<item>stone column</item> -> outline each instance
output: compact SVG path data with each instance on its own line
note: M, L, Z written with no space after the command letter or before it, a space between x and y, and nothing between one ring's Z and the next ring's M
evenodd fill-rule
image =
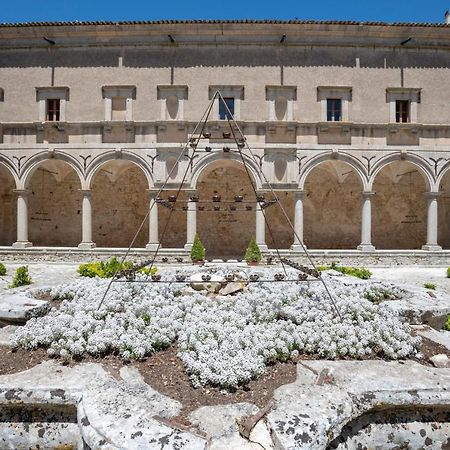
M303 249L301 244L303 241L303 231L304 227L303 210L303 200L304 190L299 190L295 192L295 204L294 227L295 232L294 235L294 242L290 249L293 251L302 251Z
M263 209L261 208L261 204L257 201L256 208L256 242L259 247L260 251L267 251L268 249L265 239L265 221Z
M372 192L363 192L362 195L363 198L362 203L362 210L361 233L361 244L356 249L366 252L370 252L375 251L375 247L372 245L371 240L371 198L374 193Z
M438 231L438 192L429 192L425 194L427 197L427 238L426 245L422 246L422 249L428 251L441 251L442 247L438 245L437 239Z
M187 239L184 248L187 251L191 251L192 247L195 236L197 232L197 202L191 200L191 197L196 195L196 193L192 192L189 199L187 203Z
M85 250L91 249L96 247L96 244L92 240L92 192L89 188L88 190L81 190L82 196L82 240L78 247L79 248Z
M32 243L28 241L28 190L13 190L18 195L17 200L17 241L13 245L14 248L24 248L31 247Z
M148 191L150 199L149 202L149 241L147 245L146 244L146 249L154 251L158 249L159 244L158 223L158 205L156 199L158 192L156 191Z

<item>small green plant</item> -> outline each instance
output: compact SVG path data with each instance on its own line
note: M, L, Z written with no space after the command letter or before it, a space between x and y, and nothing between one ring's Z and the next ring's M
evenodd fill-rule
M318 266L317 269L319 271L333 270L337 271L346 275L357 277L361 279L371 279L372 274L369 270L363 267L339 266L336 262L332 262L331 265L326 265Z
M0 276L2 276L6 275L7 269L6 271L6 266L4 264L0 263Z
M434 290L436 289L436 285L435 284L430 282L426 282L425 284L424 282L424 287L427 289Z
M444 325L444 330L449 331L450 331L450 315L448 315L446 322Z
M447 278L450 278L450 266L447 270Z
M198 234L196 234L193 243L192 248L190 254L191 260L194 262L199 262L204 260L205 256L205 249L202 243Z
M252 237L246 250L246 252L244 258L248 263L259 263L261 260L261 253L258 245L257 245L255 237Z
M82 264L78 267L78 272L81 276L93 278L94 277L106 278L110 278L114 276L114 274L133 267L133 264L130 262L123 262L119 261L115 256L105 263L106 262L97 262Z
M32 280L28 272L28 266L22 266L17 268L15 275L10 286L10 288L14 288L22 286L31 284Z
M157 272L157 268L155 267L144 267L140 269L139 268L138 272L143 274L149 276L155 275Z

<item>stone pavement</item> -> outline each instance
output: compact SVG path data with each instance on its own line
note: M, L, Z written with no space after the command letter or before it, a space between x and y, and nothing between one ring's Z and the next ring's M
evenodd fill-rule
M306 361L298 365L298 376L294 383L280 387L274 394L274 407L258 421L248 440L240 435L237 419L257 413L258 407L247 403L202 407L192 413L189 418L198 431L173 427L166 420L179 414L182 404L158 393L145 383L135 368L121 368L119 380L105 372L99 364L83 364L70 368L53 361L47 361L25 372L0 377L0 409L3 421L0 427L0 443L3 438L2 448L15 448L24 441L24 420L14 414L8 420L8 413L14 405L20 405L21 410L48 407L66 412L62 419L42 420L37 431L35 423L28 424L29 438L38 436L40 446L52 446L63 438L92 449L171 449L182 450L211 449L215 450L296 449L360 448L376 442L379 449L392 449L401 442L413 448L447 448L450 443L450 369L437 369L423 366L414 362L371 361ZM70 408L76 408L76 428L70 420ZM54 423L66 425L62 435ZM325 368L329 372L327 377L318 376Z

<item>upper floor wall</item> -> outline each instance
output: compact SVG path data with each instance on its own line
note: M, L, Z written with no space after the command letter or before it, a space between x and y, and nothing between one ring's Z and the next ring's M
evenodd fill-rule
M393 120L389 89L396 88L421 90L415 117L416 123L450 125L450 104L448 100L450 89L450 27L413 25L395 26L343 23L239 23L229 22L189 23L66 25L18 26L0 27L0 122L42 122L42 111L38 91L48 87L60 87L66 90L64 122L96 122L108 120L106 88L132 86L131 112L124 116L127 121L157 121L170 119L162 109L167 98L160 93L168 86L182 87L183 102L182 115L176 115L174 119L196 122L202 115L211 95L211 88L240 87L239 119L245 121L262 121L275 120L268 91L271 87L288 86L296 93L291 99L291 115L284 119L306 123L325 121L319 91L321 87L345 87L351 91L345 121L357 123L385 124Z

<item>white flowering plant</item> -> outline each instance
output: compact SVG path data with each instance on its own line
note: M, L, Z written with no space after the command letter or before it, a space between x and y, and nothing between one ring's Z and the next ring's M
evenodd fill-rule
M131 283L125 282L113 283L100 308L99 305L108 283L104 278L82 279L52 289L51 296L63 300L58 310L54 309L44 317L30 319L25 326L18 329L12 337L13 345L27 349L46 347L49 354L67 359L88 354L100 356L112 353L120 355L124 360L139 359L178 343L178 357L183 361L194 386L209 385L233 389L264 373L267 364L276 361L285 361L304 353L330 359L349 357L357 359L379 357L390 359L405 358L419 353L420 338L412 336L410 327L400 321L399 317L384 306L371 303L366 297L373 287L369 281L348 284L343 278L323 275L332 294L338 315L321 282L292 282L250 283L243 291L231 296L207 296L205 292L187 291L185 283ZM262 268L257 270L244 268L234 275L247 279L252 274L258 274L261 279L273 279L276 269ZM185 272L212 272L223 277L226 273L221 267L196 268L183 270ZM175 279L177 269L169 269L161 273L162 281ZM296 272L288 268L287 278L296 278ZM137 280L143 281L147 277L137 274Z

